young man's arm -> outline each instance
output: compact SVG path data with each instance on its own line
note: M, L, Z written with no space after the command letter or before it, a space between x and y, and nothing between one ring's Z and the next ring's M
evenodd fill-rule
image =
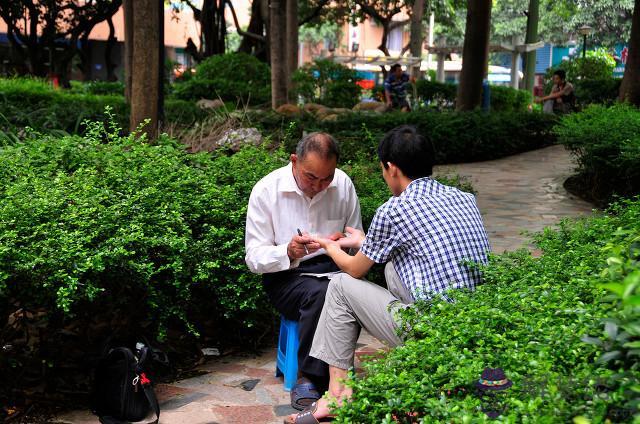
M328 255L332 258L339 268L350 275L355 278L360 278L364 276L375 262L365 256L360 250L354 257L345 252L342 248L360 248L365 238L364 232L358 229L350 227L346 227L346 231L350 235L335 241L328 239L315 239L326 251Z
M360 251L353 257L344 251L338 242L324 239L322 240L317 240L340 269L355 278L363 278L375 262L367 257Z

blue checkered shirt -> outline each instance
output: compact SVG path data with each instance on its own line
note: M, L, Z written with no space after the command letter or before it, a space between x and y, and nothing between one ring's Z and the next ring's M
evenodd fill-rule
M409 185L398 197L392 197L377 210L365 239L361 248L362 253L376 263L384 263L391 260L402 282L409 290L415 299L430 298L433 293L438 293L455 288L473 288L480 283L481 276L476 267L468 267L467 262L486 263L490 248L482 220L473 195L439 183L431 178L422 178L412 181Z

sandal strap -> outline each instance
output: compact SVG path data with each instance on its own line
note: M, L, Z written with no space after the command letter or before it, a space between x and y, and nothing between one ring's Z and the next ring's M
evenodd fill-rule
M319 421L312 415L315 410L313 411L309 410L301 413L296 416L294 423L297 424L319 424Z

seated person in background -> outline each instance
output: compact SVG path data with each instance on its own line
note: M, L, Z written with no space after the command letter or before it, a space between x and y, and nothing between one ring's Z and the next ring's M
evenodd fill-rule
M449 289L474 289L481 279L479 269L468 266L469 262L485 264L490 249L482 219L473 195L439 183L431 178L434 155L433 146L411 126L401 126L386 134L379 144L378 153L383 177L393 196L377 210L367 234L348 227L349 236L336 241L318 238L314 239L344 272L331 279L309 355L329 364L329 393L301 413L287 417L287 423L315 423L317 419L329 416L329 397L341 402L351 396L350 389L343 384L348 369L353 367L356 344L361 327L380 340L394 347L403 342L397 333L399 327L398 310L409 307L417 299L427 299L440 292L449 301L445 293ZM362 279L374 263L386 263L385 274L388 290ZM359 248L357 254L353 257L342 250L346 247Z
M245 245L246 251L245 261L251 272L262 274L263 287L276 310L290 320L298 321L299 344L298 357L299 378L291 393L291 402L293 407L301 410L320 397L326 388L329 380L327 364L308 355L323 305L328 284L328 278L319 278L308 274L338 271L337 266L306 232L336 239L343 236L345 226L362 228L359 202L352 182L344 172L336 168L339 157L337 141L327 133L311 133L301 139L288 165L272 172L257 182L251 193L247 212Z
M415 78L410 77L407 73L402 71L401 65L396 63L397 64L392 65L389 74L384 82L386 104L389 109L399 109L405 112L410 111L410 106L407 100L406 88L411 83L415 83Z
M550 94L546 96L537 98L535 101L539 103L543 103L543 111L546 113L557 113L562 114L571 112L575 105L575 99L574 88L571 83L566 82L566 74L564 70L556 70L552 76L553 86Z

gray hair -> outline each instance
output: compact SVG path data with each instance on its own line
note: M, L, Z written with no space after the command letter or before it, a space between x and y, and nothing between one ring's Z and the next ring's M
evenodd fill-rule
M315 132L305 135L298 143L296 149L296 155L302 161L308 153L313 152L319 155L324 160L335 158L336 162L339 160L340 152L339 146L336 140L329 134L321 132Z

